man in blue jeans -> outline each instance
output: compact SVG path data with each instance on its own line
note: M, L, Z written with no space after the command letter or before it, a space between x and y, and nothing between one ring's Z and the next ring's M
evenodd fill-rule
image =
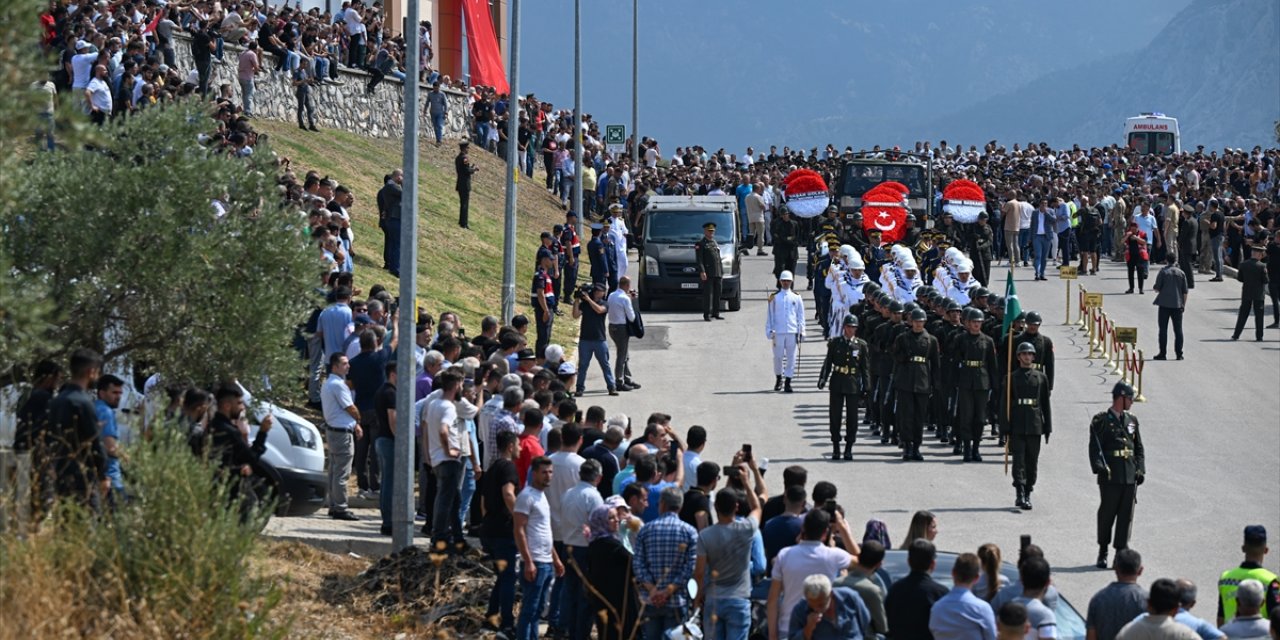
M544 493L550 486L553 473L552 461L543 455L531 461L530 482L517 497L513 511L513 529L515 544L521 560L522 604L516 631L518 640L535 640L538 636L538 621L542 607L546 600L547 586L553 576L564 577L564 567L554 550L549 504Z
M519 453L519 439L517 433L512 431L502 431L497 434L496 443L497 450L482 479L482 497L484 508L482 528L482 546L491 556L495 564L496 579L489 599L486 619L493 620L496 615L498 627L508 638L515 638L513 613L516 581L516 549L513 525L513 512L517 499L518 476L514 461Z
M761 513L761 505L754 491L740 491L725 487L716 494L714 504L717 523L701 531L697 552L697 562L694 573L699 585L699 598L704 600L703 610L703 628L708 637L718 640L747 640L751 625L751 568L750 551ZM740 502L745 502L750 511L746 518L737 517ZM745 462L740 465L741 477L749 477L754 473Z
M463 475L462 452L462 438L469 437L461 431L456 405L461 387L461 375L446 370L437 377L441 394L438 398L428 401L424 409L425 419L422 424L423 437L426 442L431 466L436 482L436 492L432 514L432 543L438 551L443 545L464 545L463 530L460 518L459 502Z
M379 468L383 474L383 481L380 486L379 505L381 517L381 535L392 535L392 507L396 412L396 361L390 360L384 365L385 381L376 392L373 405L376 422L374 433L370 435L373 440L375 453L378 459Z
M1040 198L1037 209L1032 213L1031 226L1030 230L1034 256L1035 280L1046 280L1045 273L1046 265L1050 248L1050 234L1054 232L1054 217L1048 206L1048 199Z
M432 84L432 89L428 94L426 107L431 120L436 144L439 145L442 140L444 122L448 112L448 103L447 96L441 91L439 79Z
M576 300L572 312L572 318L582 318L580 331L578 369L575 397L581 397L584 393L587 370L593 357L599 363L604 375L609 395L614 396L618 395L614 376L609 363L609 352L607 340L607 308L602 304L607 290L607 284L603 282L594 282L590 296L575 291Z

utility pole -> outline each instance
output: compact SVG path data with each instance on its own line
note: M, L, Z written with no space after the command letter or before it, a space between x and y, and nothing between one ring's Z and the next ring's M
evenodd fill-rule
M583 168L582 101L581 56L581 0L575 0L574 41L574 111L572 139L574 143L574 159L575 171L572 209L577 215L577 229L578 237L582 238L582 227L584 219L582 181Z
M506 155L507 167L504 216L503 283L501 309L503 324L509 323L515 312L516 228L517 187L516 178L519 171L518 128L520 111L519 104L519 45L520 23L520 0L511 0L510 11L509 78L507 138Z
M412 356L417 319L416 290L417 250L419 81L418 75L420 50L418 24L419 0L408 0L403 32L406 43L406 68L409 72L404 83L404 112L403 188L401 204L399 314L396 333L402 346L397 360L396 419L395 431L394 468L393 489L392 550L400 550L413 545L414 511L413 507L415 442L412 418L415 400L413 382L416 377L415 361Z
M632 52L633 56L632 63L632 144L631 155L632 167L631 171L632 175L636 175L639 161L639 146L640 138L638 132L638 0L633 0L633 43Z

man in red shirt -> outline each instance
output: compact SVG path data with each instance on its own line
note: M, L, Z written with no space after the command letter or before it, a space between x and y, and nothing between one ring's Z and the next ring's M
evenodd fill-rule
M516 461L517 476L519 481L519 487L523 488L528 480L528 473L533 460L546 454L540 442L540 433L544 424L544 416L542 411L536 408L528 408L522 414L522 420L524 428L519 437L520 447L520 453Z

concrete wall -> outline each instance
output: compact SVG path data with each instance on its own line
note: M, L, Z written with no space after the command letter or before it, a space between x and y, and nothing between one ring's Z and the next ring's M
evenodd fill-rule
M387 78L377 87L373 95L366 95L365 88L370 76L363 71L340 68L339 75L342 85L321 85L313 87L317 126L355 132L375 137L400 137L403 133L403 84L392 78ZM267 70L256 76L253 110L255 117L296 123L296 101L292 85L284 75L274 79ZM468 113L466 96L461 92L446 90L450 102L444 129L444 138L461 140L467 128ZM241 98L240 86L236 78L236 59L242 49L228 45L225 51L226 65L213 62L210 86L213 91L223 83L230 84L237 101ZM175 39L176 63L184 74L195 67L187 37L179 35ZM420 137L432 139L431 120L419 106ZM263 53L263 69L274 69L276 62L271 54ZM429 87L424 86L419 96L424 106Z

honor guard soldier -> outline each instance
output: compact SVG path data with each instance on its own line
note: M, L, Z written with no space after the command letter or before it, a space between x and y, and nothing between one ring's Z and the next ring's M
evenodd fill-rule
M1009 377L1010 390L1002 425L1002 433L1008 437L1008 445L1013 461L1013 482L1017 496L1014 504L1024 510L1032 509L1031 494L1037 479L1040 448L1040 436L1047 443L1052 429L1050 399L1046 374L1033 367L1036 354L1035 347L1028 342L1017 345L1018 366Z
M994 340L981 332L984 314L975 308L964 309L964 333L956 336L951 342L951 357L956 366L954 374L954 384L956 391L954 426L957 446L961 446L965 462L982 462L978 447L986 424L986 408L991 389L994 388L993 379L998 370Z
M900 444L895 426L897 422L894 413L894 403L895 395L892 384L895 363L892 351L892 346L896 328L902 325L904 308L902 304L882 292L881 305L884 310L885 322L877 327L874 334L870 335L874 354L873 365L876 375L875 401L877 406L878 426L873 428L873 433L879 432L881 444Z
M1025 328L1021 334L1015 334L1013 342L1015 346L1024 343L1031 343L1036 349L1035 368L1044 372L1048 380L1049 390L1052 391L1054 384L1054 350L1052 340L1039 331L1043 319L1037 311L1028 311L1025 315Z
M904 444L903 460L923 461L920 451L929 398L939 377L940 351L937 339L925 331L926 313L917 307L910 314L910 329L896 338L893 344L892 351L896 365L893 375L893 384L897 393L896 403L900 434Z
M1097 513L1097 538L1099 552L1096 566L1101 569L1107 568L1108 544L1112 544L1116 550L1127 548L1136 500L1136 488L1145 480L1145 456L1137 418L1129 412L1134 400L1134 388L1121 380L1112 389L1113 402L1109 409L1093 416L1090 426L1089 456L1092 469L1098 480L1101 500ZM1113 524L1115 533L1113 540L1112 534Z
M715 240L716 225L712 222L708 222L703 225L704 236L695 243L695 260L702 289L703 313L704 321L710 321L712 317L719 319L723 319L720 314L719 307L722 290L723 267L719 243Z
M858 407L868 388L868 373L866 365L867 343L856 336L859 322L855 315L846 315L842 322L842 334L827 342L827 352L819 374L818 388L823 389L830 380L829 411L829 426L833 447L832 460L840 459L840 438L842 414L845 414L845 444L843 454L843 460L852 460L852 448L856 440L858 425Z
M805 333L805 315L803 299L792 289L793 275L788 271L780 274L781 288L769 296L766 320L766 335L772 341L774 368L776 378L774 391L785 390L786 394L793 392L792 383L797 364L797 348L799 343L803 341Z

